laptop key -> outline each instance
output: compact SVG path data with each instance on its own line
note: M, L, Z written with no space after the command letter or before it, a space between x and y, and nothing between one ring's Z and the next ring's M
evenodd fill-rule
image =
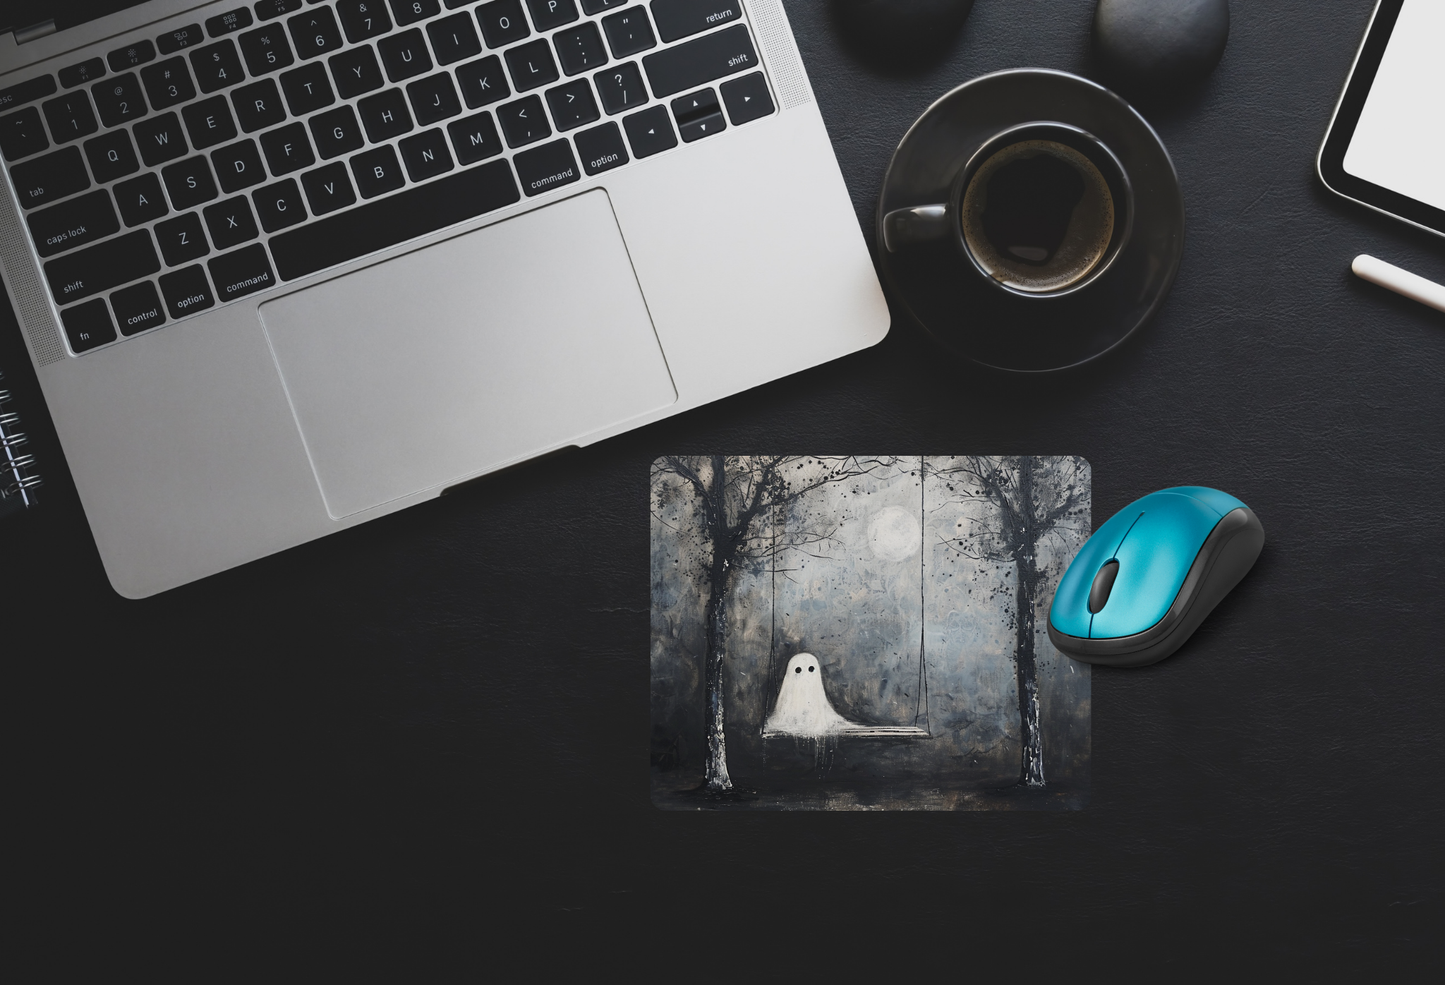
M175 57L141 69L141 77L152 107L158 110L195 98L196 92L185 63L181 58Z
M344 100L381 88L384 82L376 56L371 46L362 46L334 56L327 61L338 92Z
M671 107L677 122L682 139L687 143L722 131L727 127L716 95L710 88L671 100Z
M548 90L546 94L552 117L559 131L566 131L596 121L600 114L589 83L584 77Z
M721 84L720 89L729 118L735 126L772 114L775 108L765 79L761 71Z
M275 24L243 34L239 37L239 43L250 75L258 76L290 66L295 60L281 24Z
M411 131L413 127L401 89L391 89L379 94L365 98L358 103L358 109L369 138L373 142L381 142Z
M48 257L95 241L118 232L120 227L108 193L102 189L30 214L26 219L39 256Z
M498 121L510 147L515 148L547 138L552 134L540 99L534 95L502 106L497 109Z
M166 167L161 172L172 206L178 210L187 209L215 198L219 194L206 159L201 156L195 156Z
M572 22L578 19L579 13L575 0L527 0L534 24L539 31L548 31Z
M312 214L319 216L354 204L356 197L344 162L336 162L303 175L301 179Z
M580 175L568 140L562 139L516 154L513 160L523 189L529 197L579 180Z
M550 47L545 39L539 39L506 51L505 56L517 92L524 92L556 81L560 77Z
M449 73L443 72L409 84L407 92L418 125L423 126L457 115L462 109Z
M622 58L656 47L657 42L642 6L638 6L612 14L602 19L602 25L607 36L613 57Z
M29 107L0 118L0 151L7 161L15 161L48 148L50 144L37 107Z
M677 142L666 107L658 105L624 118L623 125L634 153L637 158L647 157L676 146Z
M134 179L116 185L113 190L122 219L129 228L165 216L169 210L158 176L153 173L146 173Z
M245 78L234 42L228 39L193 51L189 56L198 86L203 93L209 93L241 82Z
M341 33L330 7L320 7L290 18L286 22L297 54L303 61L339 50L342 45Z
M260 142L272 175L279 176L310 166L316 161L303 124L296 122L262 135Z
M457 79L468 108L476 108L501 100L511 95L499 57L493 55L456 68Z
M273 286L276 282L265 248L259 243L233 252L213 258L207 264L218 295L222 301L229 301Z
M715 0L652 0L650 7L663 41L670 42L689 35L696 34L738 19L741 15L737 3L720 3Z
M362 129L351 106L345 105L314 117L310 121L311 131L320 159L327 160L360 148L364 143Z
M649 100L638 66L634 61L595 74L593 78L606 113L612 115L643 105Z
M588 22L578 27L556 34L553 39L559 61L565 74L570 76L599 67L607 62L608 58L599 32L595 24Z
M148 40L143 40L129 46L111 51L107 56L108 65L113 72L122 72L128 69L136 68L155 59L156 55L156 50L152 42Z
M57 200L88 188L90 183L79 148L71 146L38 158L33 158L13 166L10 173L22 208L29 209Z
M55 144L63 144L96 132L99 126L88 95L84 90L78 90L41 104Z
M629 0L582 0L582 5L584 12L590 15L600 13L604 11L622 6L631 1Z
M286 112L274 79L264 79L231 92L231 99L242 130L248 133L283 122L286 118Z
M83 146L96 182L104 184L133 173L141 167L127 131L122 129L108 132L85 142Z
M440 12L440 6L438 0L389 0L397 24L403 26L435 15Z
M589 176L626 164L630 161L620 130L615 122L609 122L604 125L580 132L574 138L583 168Z
M746 25L738 24L718 32L645 56L642 61L655 97L663 98L685 90L696 88L726 76L757 68L759 61Z
M257 0L254 6L257 17L263 22L301 9L303 0Z
M250 10L243 6L209 18L205 22L206 31L212 38L217 37L250 27L254 21Z
M149 166L154 167L164 162L184 156L189 150L180 121L176 113L172 112L137 123L133 129L142 160Z
M218 250L224 250L256 238L259 232L246 198L239 196L206 207L203 211L206 224L212 242Z
M106 69L103 61L98 56L86 61L60 69L58 75L61 85L66 88L71 88L94 81L105 75Z
M198 216L193 211L157 224L153 231L167 266L177 266L208 254L210 250Z
M222 191L229 193L256 184L267 179L255 141L247 139L214 151L211 156L212 164Z
M198 264L161 276L158 280L170 316L175 319L213 307L216 302L203 268Z
M200 43L204 40L204 34L199 23L194 23L157 37L156 42L161 54L169 54Z
M292 115L301 116L330 105L336 101L324 66L319 63L312 63L284 73L279 77Z
M502 153L503 147L495 124L490 113L482 112L448 124L447 129L458 160L464 166Z
M477 7L476 14L479 25L488 47L496 49L526 37L531 33L519 0L494 0Z
M183 107L182 113L192 145L197 150L217 145L237 137L237 130L226 98L220 95Z
M358 190L365 200L402 187L406 181L394 150L390 145L384 145L373 150L355 156L350 161Z
M38 255L48 257L93 242L118 232L120 227L108 193L102 189L30 214L27 221Z
M133 73L127 73L94 85L91 91L102 122L107 128L116 127L145 116L148 112L138 77Z
M141 229L50 260L43 267L55 301L63 305L153 274L160 270L161 265L149 233Z
M269 243L280 278L290 280L372 253L515 203L521 197L507 161L497 160L451 174L319 221L309 223L271 237ZM329 167L343 168L339 163Z
M62 321L72 350L77 354L115 340L117 335L108 309L103 299L97 299L91 302L66 309L61 312Z
M122 335L130 336L165 323L166 317L155 286L151 281L144 281L110 294L110 302Z
M383 0L340 0L336 7L348 41L353 45L385 33L391 30L392 25Z
M482 46L471 15L464 12L447 17L428 25L427 32L438 64L445 65L480 54Z
M455 167L443 131L437 128L403 139L398 145L407 173L413 182L420 182L450 171Z
M308 217L300 190L295 180L289 179L252 191L252 200L262 228L269 234L303 221Z
M422 33L418 28L379 41L377 47L389 80L395 83L423 74L431 70L432 64Z

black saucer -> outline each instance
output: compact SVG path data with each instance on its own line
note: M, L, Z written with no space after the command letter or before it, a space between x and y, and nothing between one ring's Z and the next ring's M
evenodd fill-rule
M1171 287L1183 251L1184 211L1177 175L1165 147L1148 123L1122 99L1095 83L1069 73L1042 69L1015 69L982 76L960 86L936 101L907 132L890 161L879 200L876 237L885 278L916 320L943 345L986 366L1017 372L1046 372L1081 365L1119 345L1153 315ZM996 287L974 271L953 237L903 247L891 254L884 245L883 217L891 211L947 202L956 177L976 150L1000 131L1031 121L1057 121L1083 129L1107 145L1122 164L1135 194L1132 234L1109 269L1085 289L1055 297L1023 297Z

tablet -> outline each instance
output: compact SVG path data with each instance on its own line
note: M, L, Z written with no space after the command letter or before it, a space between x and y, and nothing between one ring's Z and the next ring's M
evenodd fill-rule
M1445 101L1445 4L1439 0L1379 0L1319 154L1317 165L1323 184L1340 195L1440 235L1445 235L1445 119L1439 112Z

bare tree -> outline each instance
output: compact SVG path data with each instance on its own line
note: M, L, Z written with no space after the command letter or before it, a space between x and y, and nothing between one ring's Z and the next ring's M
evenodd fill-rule
M954 458L948 466L935 468L957 500L972 509L951 546L961 555L979 561L1013 566L1014 586L1007 585L1009 571L992 591L1014 597L1004 599L1005 618L1015 633L1015 660L1021 731L1020 784L1038 788L1045 784L1040 717L1038 676L1035 655L1035 612L1042 586L1060 574L1074 544L1065 535L1081 531L1088 534L1089 466L1082 458L986 457ZM1048 537L1056 537L1064 550L1041 555L1040 548Z
M892 459L846 457L760 456L665 456L654 461L652 469L653 510L660 512L681 506L688 516L708 593L705 614L704 693L706 752L703 789L714 794L732 790L725 749L723 676L726 638L726 602L736 571L766 561L780 550L804 548L830 539L837 530L823 513L803 514L803 522L779 536L762 518L798 503L806 495L825 486L839 484L892 466ZM666 481L670 475L681 481Z

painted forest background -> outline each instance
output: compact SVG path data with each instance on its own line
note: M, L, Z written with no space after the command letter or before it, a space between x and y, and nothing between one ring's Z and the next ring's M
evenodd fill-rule
M1091 530L1089 463L1064 457L944 457L668 456L653 465L651 694L654 800L662 807L688 807L688 796L760 807L989 807L979 792L1012 788L1030 793L1040 806L1081 806L1089 781L1090 670L1054 651L1045 630L1054 585ZM850 737L821 741L761 737L789 658L802 651L817 656L828 698L843 717L867 724L926 727L931 737L904 740Z

